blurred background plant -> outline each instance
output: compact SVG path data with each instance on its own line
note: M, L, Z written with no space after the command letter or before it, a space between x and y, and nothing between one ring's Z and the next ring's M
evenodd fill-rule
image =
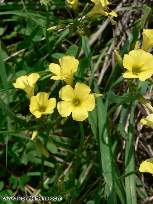
M62 203L80 203L95 204L99 203L120 204L152 203L153 180L151 175L138 173L138 168L141 161L147 158L153 157L152 129L148 127L143 127L139 122L142 116L146 116L147 112L143 106L137 103L137 95L143 95L152 101L152 81L139 82L139 86L134 88L130 81L123 79L122 74L123 70L121 65L114 57L114 49L118 50L121 56L128 52L135 47L137 41L142 39L142 29L147 28L152 28L152 1L133 0L114 0L110 1L109 9L117 12L118 18L112 18L104 16L98 16L87 18L86 15L94 5L91 1L80 1L77 10L72 10L64 0L43 0L34 2L30 0L12 1L0 1L0 119L0 169L0 196L7 195L45 195L50 196L61 195L63 199ZM50 80L51 74L48 67L51 62L56 63L64 55L72 55L79 59L80 63L75 79L88 84L94 92L104 93L104 98L98 98L96 110L90 113L88 120L81 124L69 118L63 118L55 111L51 116L36 120L29 112L29 104L27 96L20 90L15 90L12 84L20 76L37 71L42 76L37 85L37 90L48 92L51 96L58 97L58 92L63 82ZM14 201L7 201L8 204Z

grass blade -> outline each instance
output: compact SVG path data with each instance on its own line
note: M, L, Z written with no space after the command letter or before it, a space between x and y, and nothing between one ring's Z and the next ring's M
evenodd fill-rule
M134 150L133 139L134 141L134 136L133 131L134 133L134 128L133 124L135 123L134 120L134 113L136 104L134 103L131 105L132 109L130 115L129 121L129 125L127 137L125 153L125 174L129 174L125 179L126 198L126 202L131 204L135 204L137 203L136 192L136 177L135 173L131 173L135 171L135 165Z

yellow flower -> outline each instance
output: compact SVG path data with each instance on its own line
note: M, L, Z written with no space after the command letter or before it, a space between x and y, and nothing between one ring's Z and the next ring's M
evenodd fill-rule
M141 49L136 49L138 50L133 50L128 53L130 54L125 54L123 60L123 65L127 70L123 75L124 78L137 78L142 81L143 81L151 77L153 73L153 57L150 53L146 52L145 51Z
M54 98L49 98L49 97L48 93L44 92L38 92L36 96L32 96L30 100L30 104L29 109L30 107L30 111L36 118L40 118L43 115L45 115L53 113L54 109L56 106L56 99Z
M98 4L100 2L103 7L107 7L109 5L109 1L107 0L91 0L93 3Z
M142 48L143 50L148 51L153 45L153 29L144 29L142 35L143 35Z
M33 96L34 94L34 88L37 81L40 77L38 73L32 73L32 74L19 77L20 78L17 78L15 83L13 83L13 86L16 88L21 89L25 91L29 97Z
M66 0L66 1L70 8L73 8L71 9L76 10L78 6L78 0Z
M117 13L114 11L109 11L109 8L107 6L109 5L109 1L107 0L90 0L95 4L94 6L91 10L87 15L89 17L102 15L105 16L110 16L117 17Z
M152 128L153 128L153 114L149 114L146 118L141 119L140 122L142 125L146 125Z
M62 87L59 93L59 96L63 101L58 102L57 107L59 114L63 117L68 117L72 112L72 116L73 120L80 121L81 121L85 120L88 116L88 111L92 111L95 107L95 99L94 94L91 94L91 89L85 84L77 82L74 89L69 85Z
M59 59L59 63L60 65L52 63L49 66L50 71L56 76L52 76L51 79L56 80L64 80L66 83L71 85L73 81L73 75L77 70L79 63L79 61L72 56L65 56Z
M153 174L153 158L148 158L150 159L147 159L140 164L139 170L140 172L144 172Z

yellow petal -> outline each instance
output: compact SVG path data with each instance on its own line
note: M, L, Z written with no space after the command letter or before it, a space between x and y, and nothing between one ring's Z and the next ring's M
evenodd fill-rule
M139 79L142 81L145 81L146 79L151 78L151 77L153 74L153 72L148 71L150 72L145 71L147 72L143 72L139 75Z
M149 114L146 118L141 119L140 122L142 125L146 125L152 128L153 128L153 114Z
M152 54L148 53L141 49L136 49L138 50L133 50L128 53L130 54L125 54L123 60L123 64L124 68L129 69L127 70L131 71L133 67L137 67L141 68L142 71L147 70L152 70L153 61L153 57Z
M62 117L66 117L70 115L72 110L71 102L63 101L61 101L57 103L57 108L59 113Z
M127 71L128 72L123 73L123 77L126 78L137 78L139 77L131 72Z
M85 109L78 107L74 107L76 108L73 108L72 112L72 116L73 120L79 121L83 121L88 118L88 113Z
M138 50L133 50L129 52L129 54L124 55L123 61L123 65L128 71L123 74L123 77L128 78L139 78L139 80L143 81L151 77L153 73L153 58L152 54L149 53L141 49L136 49Z
M34 140L37 135L38 135L38 131L33 131L31 138L31 140Z
M74 10L76 10L79 4L78 0L66 0L67 4L68 2L69 7L73 9Z
M13 85L15 88L24 89L25 87L26 82L27 80L27 76L22 76L17 78L15 83L13 83Z
M53 113L54 109L56 106L56 99L54 98L50 98L48 101L46 110L45 111L46 114Z
M37 111L30 112L37 118L41 118L42 114L40 111L36 110Z
M125 54L123 60L123 67L129 70L129 71L132 70L132 69L134 62L133 58L129 55L127 54ZM129 54L130 54L130 53L129 52Z
M72 101L74 97L74 93L73 88L69 85L65 85L67 86L62 87L60 91L59 92L59 96L62 100L67 101Z
M140 122L142 125L147 125L147 121L144 117L144 119L141 119Z
M109 5L109 1L107 0L91 0L93 3L98 4L100 3L102 7L107 7Z
M17 88L24 90L28 95L30 97L34 95L34 88L35 84L39 78L40 77L39 74L35 73L30 74L28 77L27 75L23 76L20 77L16 79L16 83L13 84L14 87Z
M63 78L59 75L57 76L52 76L51 79L56 80L63 80Z
M71 74L66 76L65 76L63 80L69 85L72 85L73 83L73 74Z
M111 11L110 13L109 11L109 15L115 17L117 17L118 16L116 12L115 11Z
M75 57L71 56L66 56L62 57L59 61L61 66L62 72L62 74L71 74L77 71L78 66L79 62L76 58L75 60Z
M91 0L95 5L89 12L87 15L88 17L92 17L96 16L94 17L101 15L106 16L110 16L117 17L117 13L114 11L108 12L109 8L107 6L109 5L109 1L107 0Z
M151 159L148 159L144 161L140 164L139 170L140 172L144 172L153 174L153 158L149 158Z
M85 99L87 100L84 100L81 106L85 107L83 108L86 109L86 111L92 111L95 107L95 99L94 94L89 94L87 98Z
M44 106L48 103L48 99L49 97L48 93L44 92L39 92L36 97L37 97L37 102L38 100L39 105Z
M30 112L32 113L37 110L38 110L39 106L37 99L36 101L36 96L32 96L30 99L30 104L29 109L30 107Z
M37 73L33 73L31 74L27 77L29 85L32 87L36 84L37 81L40 77L41 76Z
M56 100L57 99L53 98L48 99L49 96L48 93L44 92L39 92L36 96L32 96L30 100L30 104L29 109L30 107L30 111L36 118L40 118L43 115L45 115L53 113L53 111L56 105Z
M83 100L87 98L88 97L91 90L90 87L83 83L78 83L80 82L76 83L74 91L76 96L81 100Z
M153 45L153 29L144 29L142 34L143 36L142 45L142 49L146 51L148 51Z
M101 4L102 3L97 3L99 4L95 4L95 6L87 13L87 17L93 17L102 16L100 15L104 16L108 16L109 13L105 11Z
M60 73L61 69L60 66L58 64L52 63L49 65L49 70L54 74L58 76L60 76L60 75L61 71Z
M101 3L103 7L107 7L109 5L109 1L107 0L100 0Z

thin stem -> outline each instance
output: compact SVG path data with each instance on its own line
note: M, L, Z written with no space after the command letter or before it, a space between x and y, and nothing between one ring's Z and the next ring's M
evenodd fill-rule
M45 157L46 156L42 155L41 162L41 172L40 176L41 182L41 188L43 192L43 185L44 173L44 169ZM47 145L49 132L49 130L47 127L46 132L44 129L45 134L44 135L44 148L47 149Z

